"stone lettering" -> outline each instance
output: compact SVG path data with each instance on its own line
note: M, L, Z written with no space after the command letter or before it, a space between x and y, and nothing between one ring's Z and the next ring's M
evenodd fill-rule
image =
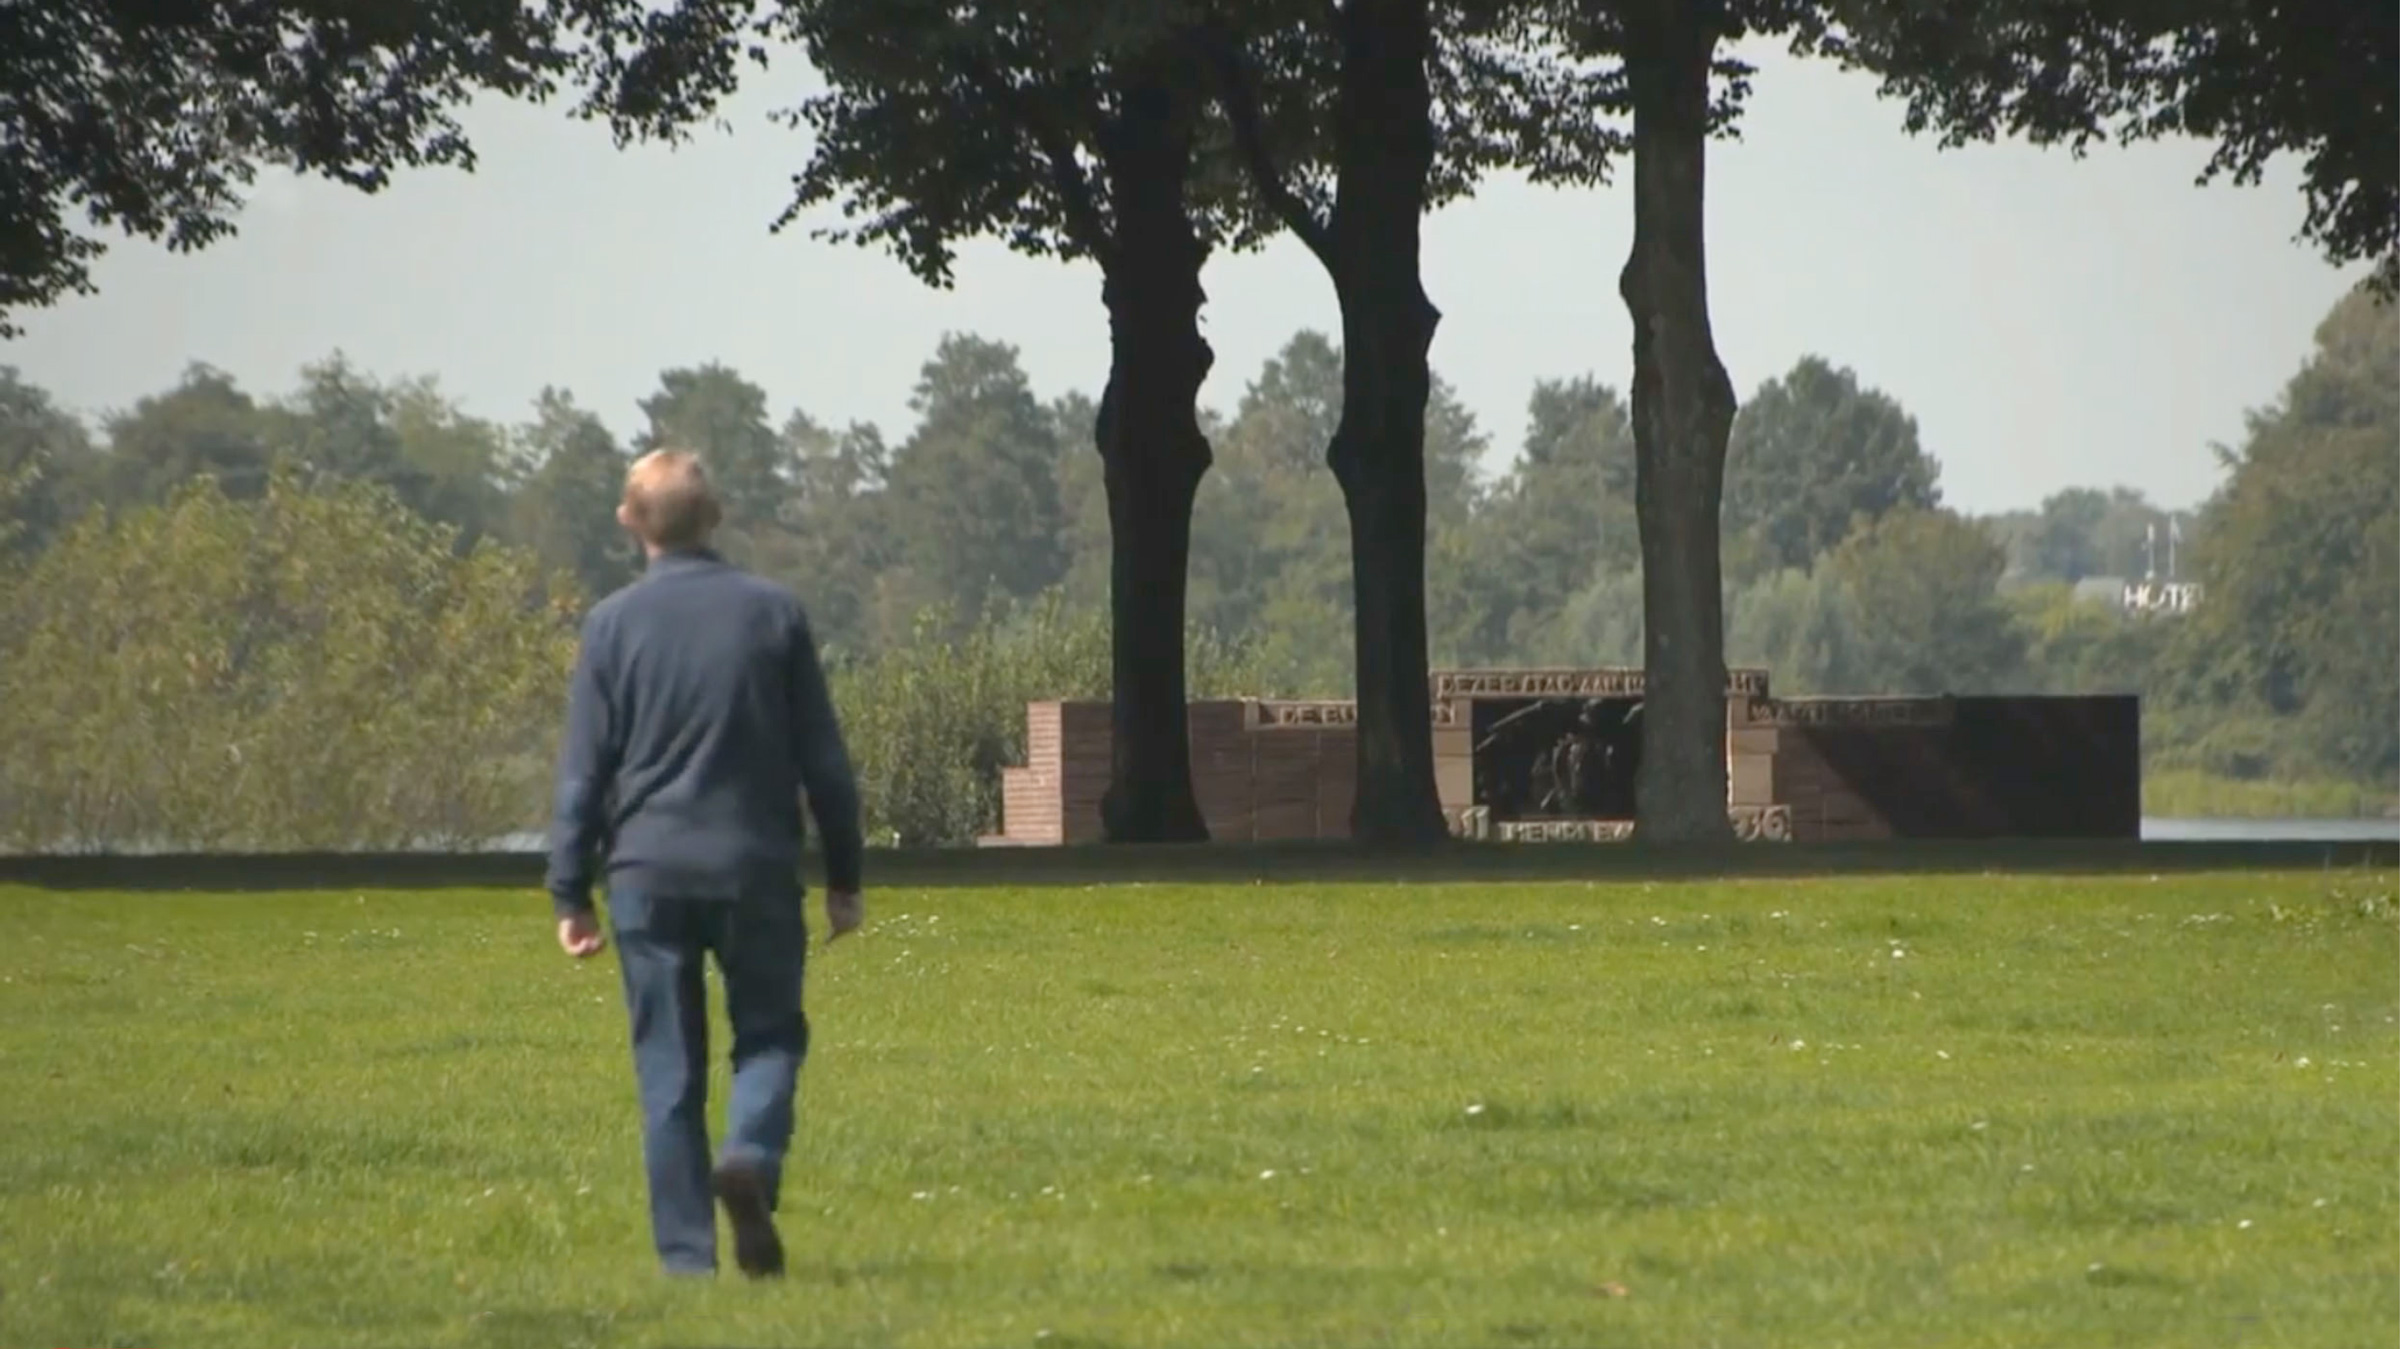
M1251 725L1257 729L1316 729L1354 726L1358 720L1355 702L1328 700L1291 701L1260 700L1249 704Z
M1788 842L1792 837L1791 810L1788 805L1732 807L1728 813L1738 842Z
M1453 823L1453 832L1471 839L1490 838L1509 843L1592 843L1629 841L1636 826L1632 820L1575 819L1490 821L1484 808L1472 808ZM1791 807L1780 805L1733 807L1727 812L1737 840L1745 842L1788 842L1792 837Z
M1501 842L1528 843L1620 842L1632 838L1634 822L1626 820L1571 820L1504 821L1496 825L1496 836Z
M1586 669L1526 670L1474 670L1441 672L1434 675L1434 698L1597 698L1642 696L1646 686L1645 672L1636 666ZM1768 690L1768 671L1753 668L1728 670L1728 696L1764 697Z
M1346 700L1256 700L1245 705L1245 724L1248 729L1259 730L1343 728L1356 726L1358 720L1356 703ZM1436 726L1461 725L1458 706L1446 701L1436 701L1431 708L1431 723Z
M1749 719L1753 725L1801 728L1862 728L1939 727L1954 723L1956 706L1946 698L1820 699L1793 701L1754 698L1748 704Z

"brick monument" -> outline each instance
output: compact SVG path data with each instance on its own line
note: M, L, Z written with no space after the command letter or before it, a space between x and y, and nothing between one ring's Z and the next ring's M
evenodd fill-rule
M1765 670L1735 669L1727 686L1728 811L1737 837L1746 841L1848 841L1916 837L2138 837L2140 809L2138 701L2132 698L1772 698ZM1644 671L1622 667L1573 670L1463 670L1434 674L1432 732L1437 794L1454 834L1504 842L1610 841L1632 836ZM1354 706L1351 702L1249 699L1194 702L1188 709L1195 791L1213 840L1237 842L1346 838L1355 790ZM1003 770L1003 831L981 841L988 846L1052 846L1100 841L1099 803L1111 768L1110 708L1103 701L1049 701L1028 707L1026 764Z

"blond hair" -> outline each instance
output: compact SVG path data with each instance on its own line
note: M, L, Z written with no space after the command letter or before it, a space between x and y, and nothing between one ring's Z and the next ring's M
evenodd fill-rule
M687 450L669 448L652 451L635 460L627 474L623 502L624 521L646 544L659 549L691 548L704 542L720 521L720 509L698 456Z

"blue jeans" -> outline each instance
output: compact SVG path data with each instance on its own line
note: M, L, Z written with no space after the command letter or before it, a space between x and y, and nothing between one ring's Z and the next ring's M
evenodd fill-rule
M802 890L797 886L731 900L692 900L611 890L607 904L623 977L644 1128L644 1148L654 1240L662 1264L672 1273L709 1273L716 1268L716 1219L706 1118L708 1030L703 961L712 953L720 970L732 1031L732 1083L721 1163L740 1161L762 1170L773 1207L793 1127L797 1075L807 1051L808 1027L801 1005L806 936Z

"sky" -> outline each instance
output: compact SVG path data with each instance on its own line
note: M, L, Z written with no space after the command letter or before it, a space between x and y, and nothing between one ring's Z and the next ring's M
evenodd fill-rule
M169 386L195 360L227 370L255 393L290 389L300 367L337 349L377 376L432 375L473 414L519 423L544 385L565 388L629 435L661 369L721 360L767 389L777 420L797 406L827 425L863 419L904 437L916 372L947 330L1012 342L1038 392L1098 391L1108 345L1096 271L971 246L950 292L928 290L882 253L809 239L808 224L770 234L807 141L766 118L810 89L797 70L753 81L713 130L682 146L617 149L606 131L551 107L480 103L465 117L482 159L477 171L420 170L375 197L286 177L262 179L235 237L196 255L119 242L94 270L100 293L25 316L26 335L0 344L0 360L94 418ZM2135 486L2170 508L2198 504L2220 479L2211 444L2239 442L2247 411L2269 403L2306 358L2316 324L2361 272L2336 270L2294 236L2304 212L2293 166L2276 164L2261 187L2194 186L2208 147L2188 141L2072 155L2014 144L1946 151L1903 132L1901 112L1864 77L1765 51L1741 137L1711 151L1708 244L1714 332L1737 389L1746 393L1812 352L1848 368L1910 409L1952 506L1978 513L2027 507L2065 486ZM1425 285L1443 315L1432 359L1492 439L1491 471L1515 457L1533 382L1588 373L1623 389L1630 371L1630 328L1614 285L1631 239L1630 177L1595 189L1553 190L1502 180L1428 220ZM1306 250L1286 238L1258 253L1212 261L1206 327L1218 359L1203 400L1229 410L1264 362L1299 328L1339 331L1331 288Z

